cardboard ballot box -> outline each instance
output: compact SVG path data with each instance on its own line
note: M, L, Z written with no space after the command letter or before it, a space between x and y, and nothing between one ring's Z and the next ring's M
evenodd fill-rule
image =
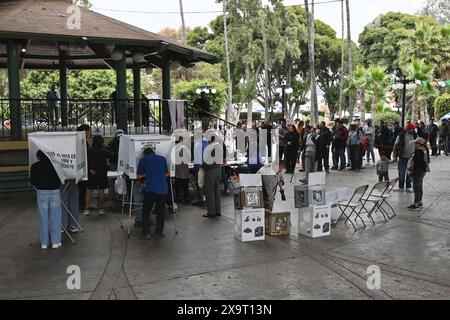
M264 209L246 209L242 210L235 210L235 237L244 242L253 241L265 240L265 222Z
M331 228L331 205L325 205L323 206L312 206L299 210L299 227L298 225L299 234L314 238L319 237L327 236L331 234L330 230Z
M264 206L262 183L261 175L257 174L241 174L239 183L234 184L234 202L236 210L240 210L248 208L263 208Z
M271 236L286 235L290 234L291 225L290 212L284 212L274 213L266 209L265 212L265 224L266 234Z

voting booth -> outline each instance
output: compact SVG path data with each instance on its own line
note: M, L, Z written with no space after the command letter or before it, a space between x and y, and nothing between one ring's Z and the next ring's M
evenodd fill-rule
M144 151L146 148L150 148L158 155L162 156L166 159L170 177L175 177L175 137L162 135L124 135L120 137L118 161L118 173L129 177L131 181L131 189L129 202L125 202L125 194L122 198L122 215L121 224L123 220L124 210L125 205L129 205L128 226L128 237L130 237L131 216L132 212L142 208L142 203L133 203L133 195L134 185L137 178L137 173L139 162L144 156ZM173 200L173 188L171 184L169 187ZM175 231L177 234L176 222L176 218L174 214L175 224ZM176 211L176 205L174 202L174 208ZM171 178L168 183L172 183ZM134 205L138 208L133 209Z
M74 180L77 183L82 180L87 180L88 172L87 161L86 138L85 132L38 132L28 134L29 164L30 170L32 165L38 161L36 155L38 150L41 150L50 160L58 176L63 184L70 180ZM64 203L64 199L68 196L67 191L68 184L61 194L61 203L73 220L78 226L83 233L84 230ZM64 226L61 227L74 244L75 241L66 230ZM37 237L37 235L32 242L32 245Z

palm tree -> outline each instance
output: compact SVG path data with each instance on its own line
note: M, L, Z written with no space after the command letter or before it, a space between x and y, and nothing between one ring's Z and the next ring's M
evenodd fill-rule
M391 85L391 80L390 76L386 74L386 68L378 66L370 66L367 71L367 91L371 94L372 98L371 108L372 110L372 118L374 118L377 111L377 106L380 100L384 100L388 89Z
M411 64L407 68L405 72L409 78L415 79L421 81L428 81L432 79L433 72L433 68L429 65L425 63L423 59L422 60L412 59ZM422 100L420 95L423 90L422 84L418 84L415 88L413 93L412 102L411 112L412 116L412 121L417 121L417 112L419 108L423 109L423 103L420 102L424 100L422 95ZM425 113L423 110L420 110L421 115Z
M314 35L315 30L314 17L314 0L312 1L311 6L311 13L309 10L309 5L308 0L304 0L305 6L307 26L308 42L308 52L310 69L311 85L311 116L312 124L315 125L319 122L318 110L318 106L316 86L315 60Z
M346 90L351 95L357 93L359 94L359 98L360 102L359 109L361 117L361 121L363 122L365 121L366 105L366 94L368 87L369 78L367 69L361 66L359 66L356 70L353 76L350 80L350 83Z

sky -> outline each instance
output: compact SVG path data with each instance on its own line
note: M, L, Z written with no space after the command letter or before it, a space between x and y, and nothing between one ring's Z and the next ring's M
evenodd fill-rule
M168 27L179 28L181 25L181 18L179 12L179 0L91 0L93 10L152 32L158 32L164 28ZM380 14L395 11L414 14L421 8L424 0L350 0L351 13L350 14L351 19L352 39L357 43L359 34L363 31L365 25L371 22ZM183 0L185 15L186 25L190 27L201 26L207 26L209 22L219 15L222 8L222 4L217 4L215 0ZM315 18L323 21L328 24L336 30L339 38L341 33L341 6L340 2L333 2L325 3L331 0L316 0ZM294 5L303 4L304 0L284 0L285 5ZM144 13L120 12L113 10L128 11L144 11ZM172 13L156 13L154 12L174 12Z

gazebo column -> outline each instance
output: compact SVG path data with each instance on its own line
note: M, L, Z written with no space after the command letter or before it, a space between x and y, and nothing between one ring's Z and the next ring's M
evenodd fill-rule
M8 78L9 89L10 109L11 131L11 135L12 139L16 140L20 140L22 137L22 124L21 113L20 90L20 78L19 55L18 47L16 41L11 39L7 41L7 56Z
M68 98L67 71L67 67L66 60L62 57L64 57L65 53L64 51L60 51L59 67L60 87L61 109L61 118L62 126L63 128L67 126L68 124Z
M139 64L138 63L134 63L133 68L133 77L134 89L133 87L134 95L134 119L135 127L141 127L142 125L142 118L141 97L141 68Z
M126 59L125 50L121 49L122 54L122 58L116 62L116 71L117 93L117 122L116 120L117 125L117 129L121 129L127 132L127 97L126 74Z
M162 112L163 132L170 132L171 126L171 122L169 106L168 100L172 99L171 98L170 62L169 58L165 54L162 58L162 94L163 98L162 107Z

